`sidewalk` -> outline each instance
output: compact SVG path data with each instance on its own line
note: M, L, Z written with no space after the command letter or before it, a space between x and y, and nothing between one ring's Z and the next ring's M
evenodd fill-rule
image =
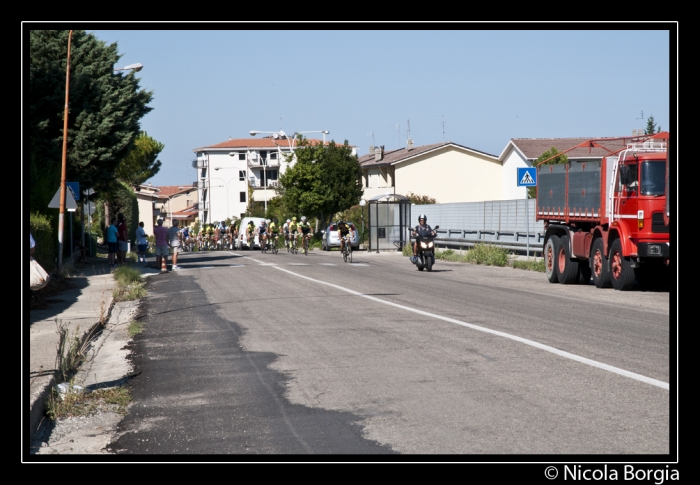
M115 312L112 294L116 281L110 271L106 258L92 257L77 272L75 276L69 278L72 286L51 297L51 301L45 309L29 310L29 392L29 420L30 436L37 430L44 416L44 406L53 386L57 384L54 374L57 368L57 357L59 340L58 325L66 327L68 340L78 337L81 342L109 323ZM142 273L158 273L156 269L132 263L132 267L139 268Z

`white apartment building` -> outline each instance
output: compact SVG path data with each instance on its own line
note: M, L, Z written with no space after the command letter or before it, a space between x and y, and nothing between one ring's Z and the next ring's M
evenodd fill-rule
M231 139L217 144L194 149L196 156L193 165L197 172L197 183L199 190L199 220L203 223L211 223L234 217L241 218L245 212L251 199L257 202L265 202L275 197L279 177L291 163L284 162L289 154L293 155L296 141L293 136L280 131L266 136L235 139ZM311 144L321 144L326 141L308 138ZM296 160L292 157L291 164Z

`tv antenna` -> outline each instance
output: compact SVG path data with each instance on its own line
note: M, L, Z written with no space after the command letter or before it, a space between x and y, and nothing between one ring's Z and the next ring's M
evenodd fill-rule
M372 131L370 131L367 135L372 137L372 146L375 146L374 132Z
M410 120L407 120L407 141L410 140Z
M639 118L635 118L638 119L644 119L643 110L641 112L641 117Z
M442 138L444 142L445 129L444 116L445 115L442 115L442 133L443 137Z

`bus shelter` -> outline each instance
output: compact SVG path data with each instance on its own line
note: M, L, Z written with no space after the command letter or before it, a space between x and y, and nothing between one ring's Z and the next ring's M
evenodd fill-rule
M369 251L392 250L401 250L403 246L410 243L411 204L409 198L398 194L384 194L368 200Z

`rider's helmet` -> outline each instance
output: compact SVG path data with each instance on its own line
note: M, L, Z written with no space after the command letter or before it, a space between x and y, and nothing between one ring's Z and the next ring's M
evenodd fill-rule
M297 219L295 215L293 218L292 216L292 221L296 222Z
M306 216L301 216L301 221L304 222L306 221Z
M341 224L345 224L346 223L342 220L338 220L336 224L338 228Z
M292 220L288 219L286 221L287 224L291 223L291 221Z
M272 220L268 219L266 220L267 224L270 224L272 222L270 221Z
M252 220L250 220L248 224L249 225L254 226L254 221Z
M424 214L420 214L418 217L419 224L421 220L422 220L427 223L427 216Z

